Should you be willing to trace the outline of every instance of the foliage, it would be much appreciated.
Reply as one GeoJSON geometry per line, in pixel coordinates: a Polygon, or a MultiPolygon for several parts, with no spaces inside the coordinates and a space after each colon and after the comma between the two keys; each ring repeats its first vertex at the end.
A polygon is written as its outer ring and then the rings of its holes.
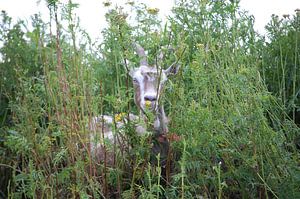
{"type": "MultiPolygon", "coordinates": [[[[182,72],[182,78],[173,87],[174,91],[169,98],[178,100],[172,102],[171,115],[174,127],[173,131],[183,134],[188,144],[187,150],[188,154],[186,169],[188,174],[185,185],[193,196],[205,193],[212,198],[220,196],[220,183],[223,190],[222,197],[254,198],[261,197],[286,197],[286,190],[296,190],[298,186],[289,173],[298,173],[297,164],[281,156],[293,158],[292,152],[284,150],[284,145],[293,145],[291,137],[295,138],[299,131],[295,125],[283,134],[283,130],[274,131],[270,125],[270,120],[280,121],[273,109],[278,109],[275,98],[267,92],[262,78],[259,72],[257,63],[260,63],[260,47],[253,30],[253,19],[237,9],[239,5],[228,1],[214,3],[194,1],[187,3],[183,0],[179,7],[175,8],[176,19],[173,25],[174,32],[178,32],[183,29],[187,35],[186,43],[188,50],[185,66],[182,72]],[[214,168],[218,168],[219,163],[222,169],[217,173],[214,168]],[[286,171],[285,164],[292,164],[286,171]],[[293,182],[286,187],[285,181],[293,182]],[[286,178],[288,179],[279,182],[275,180],[286,178]],[[221,182],[217,175],[221,174],[221,182]]],[[[286,126],[285,121],[280,124],[286,126]]],[[[288,197],[295,197],[295,194],[288,197]]]]}
{"type": "Polygon", "coordinates": [[[281,99],[284,106],[284,111],[290,115],[294,121],[299,113],[299,98],[300,84],[299,75],[300,71],[299,64],[299,47],[300,33],[299,29],[300,25],[299,19],[300,15],[298,11],[295,16],[284,16],[284,18],[280,18],[277,16],[273,15],[271,21],[266,27],[269,41],[267,42],[262,54],[262,58],[261,70],[264,77],[265,81],[268,86],[268,90],[272,92],[281,99]]]}
{"type": "Polygon", "coordinates": [[[51,17],[50,22],[44,23],[37,14],[32,17],[33,30],[28,30],[22,20],[12,25],[11,18],[3,11],[0,32],[2,45],[0,49],[1,98],[0,171],[0,197],[13,198],[200,198],[299,198],[300,194],[299,152],[295,145],[295,141],[299,135],[299,128],[286,115],[292,111],[295,120],[298,106],[299,73],[298,36],[298,18],[281,20],[274,16],[267,29],[270,35],[269,40],[259,37],[253,30],[254,19],[239,8],[239,1],[200,1],[194,0],[178,1],[167,24],[163,26],[157,16],[158,10],[130,1],[126,4],[131,11],[130,15],[120,7],[112,8],[110,2],[106,2],[108,27],[103,31],[103,41],[92,42],[85,31],[80,28],[79,21],[74,14],[78,5],[70,1],[66,4],[53,0],[47,1],[51,17]],[[154,143],[151,136],[137,137],[130,122],[123,128],[132,148],[115,150],[113,165],[96,162],[91,156],[89,148],[89,133],[86,127],[93,116],[102,114],[121,115],[131,112],[138,113],[133,103],[133,91],[128,74],[128,68],[132,65],[137,66],[139,61],[133,50],[132,42],[139,42],[148,52],[150,64],[158,64],[165,68],[175,61],[181,64],[179,75],[168,82],[163,99],[170,119],[170,135],[180,135],[180,139],[171,143],[168,153],[152,157],[151,148],[154,143]],[[157,57],[161,50],[166,55],[161,62],[157,57]],[[165,159],[170,162],[165,168],[159,164],[165,159]],[[170,46],[175,48],[171,51],[167,50],[170,46]]]}

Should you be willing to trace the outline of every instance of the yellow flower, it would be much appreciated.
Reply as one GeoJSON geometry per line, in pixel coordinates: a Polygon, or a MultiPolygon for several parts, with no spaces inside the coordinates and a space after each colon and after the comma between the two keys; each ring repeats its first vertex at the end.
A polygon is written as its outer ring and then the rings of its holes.
{"type": "Polygon", "coordinates": [[[115,114],[114,118],[116,122],[118,122],[122,121],[122,120],[126,114],[127,113],[121,112],[123,113],[115,114]]]}
{"type": "Polygon", "coordinates": [[[159,11],[159,9],[157,8],[148,8],[147,11],[149,14],[156,15],[159,11]]]}
{"type": "Polygon", "coordinates": [[[119,14],[116,16],[116,20],[119,22],[117,23],[126,23],[126,18],[129,16],[126,14],[119,14]]]}
{"type": "Polygon", "coordinates": [[[145,101],[145,105],[148,109],[151,105],[151,101],[147,101],[149,100],[145,101]]]}
{"type": "Polygon", "coordinates": [[[204,49],[204,44],[199,43],[195,45],[198,47],[196,48],[200,49],[204,49]]]}

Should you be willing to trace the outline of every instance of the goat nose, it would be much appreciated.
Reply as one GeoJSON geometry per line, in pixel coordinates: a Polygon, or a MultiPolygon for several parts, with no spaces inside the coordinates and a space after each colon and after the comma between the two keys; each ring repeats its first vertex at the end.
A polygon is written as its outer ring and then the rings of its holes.
{"type": "Polygon", "coordinates": [[[151,102],[156,100],[156,96],[145,96],[144,99],[146,101],[151,101],[151,102]]]}

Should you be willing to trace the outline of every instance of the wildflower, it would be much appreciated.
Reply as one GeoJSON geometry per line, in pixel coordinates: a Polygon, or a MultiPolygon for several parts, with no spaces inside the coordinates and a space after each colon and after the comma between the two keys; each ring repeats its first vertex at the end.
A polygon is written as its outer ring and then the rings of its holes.
{"type": "Polygon", "coordinates": [[[126,18],[129,16],[126,14],[120,14],[116,16],[116,21],[117,19],[119,23],[125,23],[126,22],[126,18]]]}
{"type": "Polygon", "coordinates": [[[118,122],[123,121],[121,120],[125,117],[126,113],[122,112],[123,113],[115,114],[114,118],[116,122],[118,122]]]}
{"type": "Polygon", "coordinates": [[[285,18],[289,18],[290,15],[288,14],[283,14],[284,19],[285,18]]]}
{"type": "Polygon", "coordinates": [[[132,6],[134,5],[134,1],[129,1],[126,3],[132,6]]]}
{"type": "Polygon", "coordinates": [[[195,45],[197,46],[196,47],[199,49],[204,49],[204,44],[199,43],[195,45]]]}
{"type": "Polygon", "coordinates": [[[148,8],[147,11],[149,14],[156,15],[159,11],[159,9],[157,8],[148,8]]]}
{"type": "Polygon", "coordinates": [[[103,4],[105,7],[109,7],[111,4],[111,2],[107,0],[108,1],[103,2],[103,4]]]}
{"type": "Polygon", "coordinates": [[[145,106],[148,108],[150,108],[151,104],[151,101],[147,101],[149,100],[145,101],[145,106]]]}

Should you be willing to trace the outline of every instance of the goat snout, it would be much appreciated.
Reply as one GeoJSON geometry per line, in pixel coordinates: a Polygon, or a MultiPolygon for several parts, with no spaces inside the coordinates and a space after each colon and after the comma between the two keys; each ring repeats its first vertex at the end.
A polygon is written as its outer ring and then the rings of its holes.
{"type": "Polygon", "coordinates": [[[156,99],[156,96],[150,96],[146,95],[144,98],[145,101],[152,101],[150,102],[156,101],[157,97],[156,99]]]}

